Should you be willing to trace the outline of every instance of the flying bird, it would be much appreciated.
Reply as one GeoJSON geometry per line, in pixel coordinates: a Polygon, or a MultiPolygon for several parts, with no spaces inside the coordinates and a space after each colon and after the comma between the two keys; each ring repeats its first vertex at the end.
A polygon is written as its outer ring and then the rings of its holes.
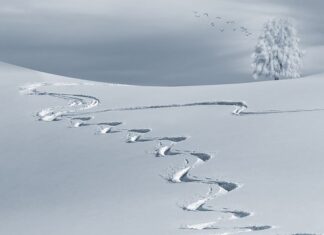
{"type": "MultiPolygon", "coordinates": [[[[233,24],[235,24],[228,30],[232,30],[234,32],[238,31],[242,33],[247,37],[248,37],[253,34],[247,30],[249,29],[243,26],[236,25],[236,21],[232,20],[227,20],[223,18],[220,16],[216,16],[215,19],[219,20],[223,19],[223,23],[228,25],[233,24]]],[[[194,15],[198,18],[204,16],[208,18],[211,17],[208,15],[210,14],[206,12],[202,13],[204,12],[193,11],[194,15]]],[[[213,22],[209,22],[209,25],[212,27],[216,27],[217,24],[216,23],[212,21],[213,22]]],[[[225,28],[218,28],[219,32],[223,33],[224,31],[225,33],[225,28]]]]}
{"type": "Polygon", "coordinates": [[[246,28],[242,26],[239,28],[243,31],[247,31],[247,28],[246,28]]]}
{"type": "Polygon", "coordinates": [[[234,24],[236,22],[232,20],[233,21],[226,21],[226,24],[234,24]]]}
{"type": "Polygon", "coordinates": [[[195,11],[193,12],[195,16],[196,17],[200,17],[199,12],[195,11]]]}

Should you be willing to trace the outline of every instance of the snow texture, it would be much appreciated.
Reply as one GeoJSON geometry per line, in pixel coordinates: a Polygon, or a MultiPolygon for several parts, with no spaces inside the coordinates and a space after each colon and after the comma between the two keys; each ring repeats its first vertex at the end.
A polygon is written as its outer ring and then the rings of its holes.
{"type": "Polygon", "coordinates": [[[291,22],[286,19],[274,19],[267,22],[264,26],[263,32],[259,38],[252,57],[253,61],[252,65],[253,71],[253,76],[256,80],[260,76],[265,76],[277,80],[280,78],[296,78],[300,77],[300,72],[302,61],[303,52],[299,49],[299,42],[300,40],[297,36],[297,31],[291,22]]]}

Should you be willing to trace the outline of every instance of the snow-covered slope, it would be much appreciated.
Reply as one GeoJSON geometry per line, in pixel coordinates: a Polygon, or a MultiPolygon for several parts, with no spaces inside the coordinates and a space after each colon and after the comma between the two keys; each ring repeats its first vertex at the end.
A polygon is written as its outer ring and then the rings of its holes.
{"type": "Polygon", "coordinates": [[[322,143],[324,135],[324,106],[323,102],[324,74],[301,79],[230,85],[186,87],[146,87],[117,85],[84,81],[37,72],[1,63],[0,70],[1,104],[0,167],[1,181],[0,234],[49,235],[66,234],[70,235],[143,234],[165,235],[170,234],[321,234],[324,230],[322,215],[324,208],[323,161],[324,151],[322,143]]]}

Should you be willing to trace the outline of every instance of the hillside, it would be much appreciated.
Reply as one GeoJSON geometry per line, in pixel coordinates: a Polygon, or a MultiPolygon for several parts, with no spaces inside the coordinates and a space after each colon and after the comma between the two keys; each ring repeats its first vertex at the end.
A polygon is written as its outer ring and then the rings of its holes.
{"type": "Polygon", "coordinates": [[[322,123],[324,116],[323,92],[324,82],[323,75],[319,74],[300,79],[229,85],[166,87],[130,86],[86,81],[43,73],[1,63],[0,69],[1,103],[2,115],[0,125],[1,164],[0,169],[2,182],[1,197],[0,234],[48,235],[67,234],[71,235],[142,234],[235,234],[243,232],[247,234],[321,234],[324,230],[321,213],[324,209],[322,198],[324,190],[321,180],[324,175],[322,168],[324,127],[322,123]]]}

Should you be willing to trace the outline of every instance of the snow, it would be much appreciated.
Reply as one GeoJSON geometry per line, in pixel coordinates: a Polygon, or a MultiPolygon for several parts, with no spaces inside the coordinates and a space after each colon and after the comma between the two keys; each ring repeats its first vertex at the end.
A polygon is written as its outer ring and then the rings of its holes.
{"type": "Polygon", "coordinates": [[[298,79],[227,85],[172,87],[127,86],[85,81],[43,73],[2,63],[0,67],[1,106],[0,165],[1,183],[0,234],[50,235],[65,234],[74,235],[103,234],[197,234],[196,228],[205,234],[317,234],[322,234],[324,230],[322,219],[324,188],[322,184],[324,151],[322,143],[324,132],[324,110],[323,97],[324,75],[318,74],[298,79]],[[168,181],[161,177],[170,173],[179,170],[174,176],[176,183],[168,181]],[[128,134],[141,137],[129,144],[127,138],[128,134]],[[72,123],[83,123],[77,128],[70,128],[72,123]],[[233,110],[244,107],[234,115],[233,110]],[[188,206],[188,210],[178,205],[188,206]],[[163,157],[156,157],[157,153],[163,157]]]}
{"type": "Polygon", "coordinates": [[[296,78],[300,77],[300,72],[302,61],[303,51],[299,49],[299,42],[300,40],[297,36],[297,31],[294,25],[288,19],[274,19],[264,24],[264,32],[260,35],[255,51],[252,55],[253,61],[252,65],[253,69],[253,76],[256,80],[260,76],[266,76],[271,79],[279,80],[279,78],[296,78]]]}
{"type": "Polygon", "coordinates": [[[23,5],[20,0],[10,0],[0,9],[6,19],[0,22],[3,36],[0,38],[1,60],[27,67],[51,73],[99,81],[140,85],[205,85],[231,83],[251,82],[251,54],[257,43],[257,38],[261,33],[263,24],[271,18],[291,18],[295,19],[302,45],[301,49],[306,50],[305,65],[302,74],[309,74],[310,70],[306,63],[316,67],[319,72],[323,72],[322,61],[308,53],[311,49],[316,53],[323,53],[323,42],[322,17],[323,1],[315,0],[310,3],[306,0],[289,0],[285,1],[271,0],[251,0],[247,1],[229,0],[176,0],[157,0],[153,1],[141,0],[112,0],[82,1],[74,2],[59,0],[49,2],[42,0],[27,1],[23,5]],[[2,12],[7,7],[16,11],[2,12]],[[202,17],[197,18],[195,12],[202,17]],[[20,10],[21,14],[13,13],[20,10]],[[51,31],[45,34],[49,27],[51,31]]]}

